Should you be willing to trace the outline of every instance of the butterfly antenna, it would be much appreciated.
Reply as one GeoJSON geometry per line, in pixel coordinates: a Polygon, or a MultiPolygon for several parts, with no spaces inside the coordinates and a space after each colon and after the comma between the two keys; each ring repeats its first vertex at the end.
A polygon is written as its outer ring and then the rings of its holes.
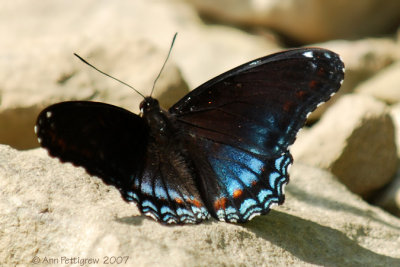
{"type": "Polygon", "coordinates": [[[121,83],[126,86],[127,86],[132,89],[137,93],[144,98],[145,98],[145,96],[133,87],[130,85],[108,74],[100,70],[94,66],[78,55],[79,54],[74,53],[74,55],[80,59],[83,62],[97,71],[104,75],[121,83]]]}
{"type": "Polygon", "coordinates": [[[174,43],[178,33],[175,33],[171,43],[171,45],[167,56],[162,67],[159,72],[158,75],[154,81],[153,86],[151,91],[150,96],[151,97],[155,87],[156,83],[160,76],[168,60],[171,53],[172,49],[174,45],[174,43]]]}

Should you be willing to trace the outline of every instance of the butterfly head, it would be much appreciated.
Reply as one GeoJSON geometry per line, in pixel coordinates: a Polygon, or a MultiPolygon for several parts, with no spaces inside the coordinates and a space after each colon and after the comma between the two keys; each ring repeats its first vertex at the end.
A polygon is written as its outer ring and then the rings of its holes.
{"type": "Polygon", "coordinates": [[[160,106],[158,100],[155,99],[151,97],[146,97],[140,104],[140,111],[143,115],[143,113],[147,113],[154,110],[160,110],[160,106]]]}

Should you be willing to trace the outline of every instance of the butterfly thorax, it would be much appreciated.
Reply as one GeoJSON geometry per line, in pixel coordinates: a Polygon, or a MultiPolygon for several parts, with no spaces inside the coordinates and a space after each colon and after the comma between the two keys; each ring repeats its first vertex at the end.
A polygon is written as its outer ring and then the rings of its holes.
{"type": "Polygon", "coordinates": [[[140,108],[142,115],[142,117],[146,122],[149,127],[149,132],[150,136],[154,138],[156,143],[160,145],[168,142],[172,136],[174,132],[171,125],[169,115],[168,117],[168,112],[164,111],[160,106],[158,101],[155,99],[150,97],[146,97],[140,104],[140,108]]]}

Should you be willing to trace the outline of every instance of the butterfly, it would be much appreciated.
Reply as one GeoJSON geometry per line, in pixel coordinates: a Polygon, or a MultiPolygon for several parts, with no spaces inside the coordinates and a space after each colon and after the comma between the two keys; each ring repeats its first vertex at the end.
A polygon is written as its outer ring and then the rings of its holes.
{"type": "Polygon", "coordinates": [[[85,168],[88,173],[100,177],[106,184],[116,186],[125,201],[136,203],[142,213],[164,224],[175,224],[198,223],[213,217],[221,221],[243,223],[258,215],[267,214],[273,204],[282,204],[284,200],[284,187],[289,181],[288,168],[293,160],[288,147],[294,143],[297,132],[304,126],[307,116],[320,104],[327,101],[339,89],[344,78],[344,65],[339,56],[333,52],[319,48],[300,48],[277,53],[254,60],[221,74],[196,88],[167,110],[163,110],[156,99],[146,96],[141,103],[139,116],[119,107],[103,103],[86,101],[72,101],[57,103],[46,108],[39,114],[35,128],[40,145],[48,150],[50,155],[85,168]]]}

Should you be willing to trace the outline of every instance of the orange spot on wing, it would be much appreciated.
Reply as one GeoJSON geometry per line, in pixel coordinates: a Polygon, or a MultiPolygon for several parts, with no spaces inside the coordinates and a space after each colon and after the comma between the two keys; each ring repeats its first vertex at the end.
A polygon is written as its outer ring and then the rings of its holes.
{"type": "Polygon", "coordinates": [[[244,192],[240,189],[238,189],[233,192],[233,197],[236,198],[240,197],[243,193],[244,192]]]}
{"type": "Polygon", "coordinates": [[[201,202],[195,199],[191,202],[197,207],[201,207],[203,205],[200,203],[201,202]]]}
{"type": "Polygon", "coordinates": [[[196,206],[197,207],[201,207],[202,205],[202,204],[199,200],[195,199],[189,199],[185,200],[189,203],[190,203],[196,206]]]}
{"type": "Polygon", "coordinates": [[[214,203],[214,206],[215,210],[224,209],[226,208],[226,204],[227,200],[226,198],[219,198],[221,199],[217,199],[214,203]]]}
{"type": "Polygon", "coordinates": [[[174,199],[176,203],[181,204],[183,204],[183,200],[179,198],[176,198],[174,199]]]}

